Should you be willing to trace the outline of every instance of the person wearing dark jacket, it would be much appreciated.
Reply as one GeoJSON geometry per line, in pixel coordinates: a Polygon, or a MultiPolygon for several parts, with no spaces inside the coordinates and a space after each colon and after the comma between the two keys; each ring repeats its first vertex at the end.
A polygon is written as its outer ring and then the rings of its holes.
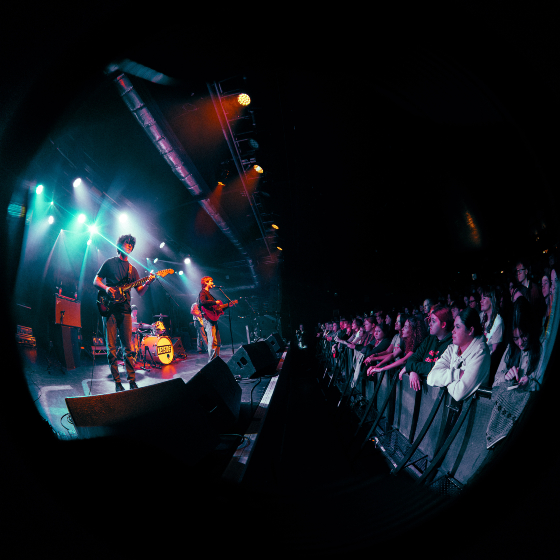
{"type": "Polygon", "coordinates": [[[416,391],[420,390],[422,381],[429,374],[435,363],[442,355],[445,350],[452,342],[453,317],[450,309],[438,304],[432,310],[430,316],[430,335],[424,339],[424,340],[399,373],[399,379],[402,380],[402,376],[406,373],[410,378],[410,387],[416,391]]]}

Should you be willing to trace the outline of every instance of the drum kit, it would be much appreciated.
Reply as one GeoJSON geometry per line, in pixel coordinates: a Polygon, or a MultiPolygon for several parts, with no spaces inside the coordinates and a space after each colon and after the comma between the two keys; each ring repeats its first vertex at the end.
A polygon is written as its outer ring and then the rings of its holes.
{"type": "Polygon", "coordinates": [[[137,361],[143,359],[145,364],[148,354],[156,367],[161,367],[157,364],[168,365],[174,360],[174,352],[171,338],[167,335],[167,331],[162,319],[169,316],[161,314],[152,317],[159,320],[151,324],[141,323],[132,323],[132,339],[133,349],[136,353],[137,357],[137,361]]]}

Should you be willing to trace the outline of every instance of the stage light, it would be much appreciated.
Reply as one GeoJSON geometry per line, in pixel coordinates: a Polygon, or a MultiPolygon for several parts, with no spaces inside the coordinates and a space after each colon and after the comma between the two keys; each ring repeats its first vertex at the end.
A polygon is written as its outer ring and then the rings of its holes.
{"type": "Polygon", "coordinates": [[[52,201],[51,200],[50,205],[54,205],[54,201],[52,201]]]}
{"type": "Polygon", "coordinates": [[[158,261],[158,258],[155,258],[157,259],[153,259],[155,260],[153,261],[155,265],[158,261]]]}
{"type": "Polygon", "coordinates": [[[88,245],[92,244],[91,243],[91,239],[88,239],[87,244],[88,245]]]}
{"type": "Polygon", "coordinates": [[[150,269],[150,274],[153,274],[154,272],[153,268],[151,271],[150,269]]]}
{"type": "Polygon", "coordinates": [[[275,224],[271,224],[271,227],[277,230],[280,228],[275,224]]]}
{"type": "Polygon", "coordinates": [[[254,165],[253,167],[254,169],[257,173],[262,174],[263,172],[263,168],[258,165],[254,165]]]}
{"type": "Polygon", "coordinates": [[[244,94],[246,93],[242,93],[238,95],[237,100],[239,104],[243,106],[247,106],[250,104],[251,100],[249,96],[250,95],[244,94]]]}
{"type": "Polygon", "coordinates": [[[73,187],[75,188],[79,187],[82,183],[82,182],[81,178],[76,178],[73,183],[73,187]]]}
{"type": "Polygon", "coordinates": [[[183,275],[183,271],[181,269],[179,272],[179,275],[183,275]]]}
{"type": "Polygon", "coordinates": [[[249,138],[249,143],[252,149],[256,149],[255,150],[259,148],[259,145],[257,141],[251,138],[250,140],[249,138]]]}
{"type": "Polygon", "coordinates": [[[88,226],[88,231],[89,229],[90,233],[94,234],[98,233],[98,230],[96,226],[95,225],[92,225],[88,226]]]}
{"type": "Polygon", "coordinates": [[[125,213],[121,213],[119,217],[119,221],[122,223],[124,223],[128,221],[128,217],[125,213]]]}
{"type": "Polygon", "coordinates": [[[42,184],[39,184],[36,188],[36,194],[41,194],[44,188],[42,184]]]}
{"type": "Polygon", "coordinates": [[[190,264],[191,263],[191,259],[188,257],[184,259],[184,261],[186,264],[190,264]]]}
{"type": "Polygon", "coordinates": [[[165,242],[162,242],[159,247],[162,248],[165,246],[165,242]]]}
{"type": "Polygon", "coordinates": [[[51,216],[49,216],[48,221],[49,224],[53,224],[54,222],[54,218],[51,214],[51,216]]]}
{"type": "Polygon", "coordinates": [[[78,222],[80,223],[84,223],[86,219],[86,218],[85,214],[80,214],[78,217],[78,222]]]}
{"type": "Polygon", "coordinates": [[[281,247],[277,246],[277,249],[281,251],[283,250],[281,247]]]}

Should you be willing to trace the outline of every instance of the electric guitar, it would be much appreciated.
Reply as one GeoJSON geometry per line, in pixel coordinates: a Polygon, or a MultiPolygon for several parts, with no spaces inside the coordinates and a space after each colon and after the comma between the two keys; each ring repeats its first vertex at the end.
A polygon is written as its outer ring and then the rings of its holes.
{"type": "Polygon", "coordinates": [[[209,320],[213,321],[217,321],[222,314],[224,313],[224,309],[228,307],[236,305],[238,303],[238,299],[225,304],[222,304],[220,300],[217,300],[217,304],[213,310],[208,309],[202,306],[201,307],[201,311],[204,317],[209,320]]]}
{"type": "MultiPolygon", "coordinates": [[[[136,287],[146,282],[151,276],[147,276],[136,281],[128,284],[113,286],[117,291],[114,297],[108,294],[103,290],[99,290],[97,300],[97,305],[99,313],[104,317],[108,317],[112,313],[112,309],[116,304],[124,302],[126,299],[126,292],[130,290],[131,288],[136,287]]],[[[174,274],[174,269],[165,269],[155,273],[156,276],[164,277],[168,274],[174,274]]]]}

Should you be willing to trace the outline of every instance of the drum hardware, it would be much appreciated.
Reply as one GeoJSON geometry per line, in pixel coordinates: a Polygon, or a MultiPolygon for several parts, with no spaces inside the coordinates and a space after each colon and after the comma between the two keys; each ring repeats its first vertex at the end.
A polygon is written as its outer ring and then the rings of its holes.
{"type": "MultiPolygon", "coordinates": [[[[174,354],[173,345],[171,339],[166,336],[148,336],[143,338],[142,343],[142,347],[144,351],[148,351],[153,360],[159,361],[161,364],[166,365],[170,364],[173,360],[174,354]]],[[[155,367],[159,367],[156,364],[155,367]]]]}

